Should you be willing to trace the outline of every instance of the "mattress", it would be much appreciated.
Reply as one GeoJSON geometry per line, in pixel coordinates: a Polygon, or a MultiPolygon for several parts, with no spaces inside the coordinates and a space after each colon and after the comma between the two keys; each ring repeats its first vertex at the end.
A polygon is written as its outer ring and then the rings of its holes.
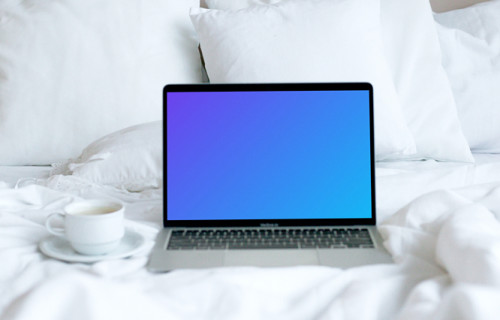
{"type": "Polygon", "coordinates": [[[145,268],[157,231],[161,228],[162,191],[136,194],[95,185],[71,185],[71,178],[60,184],[47,184],[50,167],[0,167],[1,186],[0,191],[0,314],[3,319],[135,319],[139,318],[156,319],[361,319],[420,319],[424,317],[444,318],[458,308],[470,308],[465,311],[474,319],[496,310],[499,293],[490,286],[500,284],[500,265],[492,258],[493,246],[500,244],[499,236],[494,234],[498,224],[494,213],[500,202],[500,155],[475,155],[476,164],[423,161],[377,163],[377,199],[379,216],[378,223],[387,248],[395,260],[395,264],[365,266],[345,270],[315,266],[300,266],[284,268],[235,267],[198,270],[182,270],[161,274],[149,273],[145,268]],[[114,197],[126,203],[127,227],[142,234],[147,241],[141,251],[126,259],[110,260],[93,263],[67,263],[44,256],[38,249],[38,243],[49,235],[43,225],[47,215],[60,209],[66,203],[80,197],[114,197]],[[470,238],[479,239],[479,245],[470,247],[470,238]],[[474,263],[457,263],[461,261],[468,262],[467,256],[474,256],[474,263]],[[460,303],[465,298],[468,304],[460,303]]]}

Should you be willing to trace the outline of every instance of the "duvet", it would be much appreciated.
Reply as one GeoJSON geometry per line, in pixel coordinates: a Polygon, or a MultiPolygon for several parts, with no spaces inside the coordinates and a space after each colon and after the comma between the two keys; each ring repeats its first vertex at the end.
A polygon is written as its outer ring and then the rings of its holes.
{"type": "Polygon", "coordinates": [[[270,269],[247,267],[198,270],[182,270],[161,274],[151,274],[145,268],[155,235],[161,225],[162,192],[129,193],[94,185],[60,188],[46,183],[13,188],[5,184],[0,187],[0,319],[7,319],[295,319],[497,319],[500,315],[500,223],[500,182],[432,192],[419,197],[388,218],[379,226],[387,248],[395,259],[395,264],[367,266],[344,270],[324,267],[302,266],[270,269]],[[147,240],[144,250],[127,259],[103,261],[92,264],[66,263],[46,257],[38,250],[37,243],[49,235],[43,226],[46,216],[74,199],[97,196],[118,198],[126,203],[127,226],[143,234],[147,240]]]}

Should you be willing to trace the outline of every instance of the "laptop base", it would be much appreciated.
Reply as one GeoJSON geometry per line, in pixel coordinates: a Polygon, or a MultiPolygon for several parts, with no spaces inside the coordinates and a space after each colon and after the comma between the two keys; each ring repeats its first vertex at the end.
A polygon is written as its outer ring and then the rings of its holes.
{"type": "Polygon", "coordinates": [[[367,226],[375,244],[375,248],[320,249],[272,249],[218,250],[166,250],[167,241],[172,229],[166,228],[160,231],[147,268],[153,272],[164,272],[177,269],[188,269],[211,268],[230,266],[280,267],[303,265],[319,265],[343,268],[372,264],[383,264],[392,263],[392,259],[383,246],[382,240],[375,227],[367,226]]]}

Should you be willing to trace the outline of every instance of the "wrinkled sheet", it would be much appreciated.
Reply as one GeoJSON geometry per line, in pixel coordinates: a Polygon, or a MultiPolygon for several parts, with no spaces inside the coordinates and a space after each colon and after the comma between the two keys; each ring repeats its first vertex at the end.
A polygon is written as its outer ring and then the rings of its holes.
{"type": "Polygon", "coordinates": [[[385,244],[396,262],[403,261],[410,257],[424,261],[431,265],[442,269],[442,274],[419,283],[412,291],[399,314],[399,319],[496,319],[500,318],[500,236],[500,183],[493,183],[468,187],[456,190],[442,190],[423,195],[386,220],[379,229],[386,240],[385,244]]]}
{"type": "Polygon", "coordinates": [[[161,190],[134,194],[101,186],[88,184],[68,177],[28,180],[18,184],[0,182],[0,319],[139,319],[423,319],[497,319],[500,313],[496,303],[500,297],[500,227],[497,216],[500,212],[500,182],[494,182],[496,169],[487,174],[470,165],[446,166],[442,171],[437,163],[396,164],[378,170],[377,194],[384,218],[379,227],[388,248],[395,260],[396,264],[364,266],[345,270],[315,266],[302,266],[283,268],[265,268],[243,267],[196,270],[182,270],[161,274],[150,274],[145,267],[155,236],[161,225],[161,190]],[[97,262],[93,264],[67,263],[45,257],[37,248],[38,242],[49,235],[43,225],[47,216],[77,198],[108,197],[126,202],[127,226],[143,234],[147,240],[145,250],[127,259],[97,262]]]}
{"type": "MultiPolygon", "coordinates": [[[[301,319],[316,318],[327,319],[340,316],[344,318],[386,319],[397,312],[412,288],[421,281],[436,274],[438,269],[417,263],[360,267],[344,271],[338,269],[322,267],[258,268],[248,267],[199,270],[181,270],[163,274],[151,274],[145,270],[149,249],[129,259],[112,261],[104,261],[89,265],[65,263],[45,257],[37,250],[37,243],[48,235],[43,225],[46,216],[74,199],[83,196],[53,190],[41,185],[30,185],[16,189],[0,189],[0,282],[0,313],[4,319],[107,319],[111,318],[134,319],[140,318],[153,319],[301,319]],[[359,310],[359,301],[366,301],[366,309],[359,310]]],[[[135,199],[126,206],[127,224],[146,236],[151,247],[160,223],[161,202],[152,195],[147,199],[135,199]]],[[[127,198],[120,193],[122,202],[127,198]]]]}

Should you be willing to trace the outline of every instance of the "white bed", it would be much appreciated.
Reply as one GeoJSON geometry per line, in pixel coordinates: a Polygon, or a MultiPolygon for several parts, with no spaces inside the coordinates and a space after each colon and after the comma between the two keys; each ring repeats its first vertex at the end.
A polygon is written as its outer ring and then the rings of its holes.
{"type": "Polygon", "coordinates": [[[498,262],[491,256],[500,242],[498,227],[493,213],[500,208],[500,156],[476,155],[476,165],[413,161],[386,163],[377,167],[377,198],[381,229],[398,264],[368,266],[344,270],[322,267],[303,266],[269,269],[247,267],[205,270],[180,270],[166,274],[151,274],[145,270],[149,250],[160,227],[162,202],[158,192],[137,200],[137,195],[115,194],[98,186],[76,189],[81,197],[111,196],[127,202],[127,226],[141,232],[148,239],[144,249],[129,259],[105,261],[92,264],[71,264],[45,257],[37,248],[38,242],[49,235],[43,225],[45,217],[75,197],[75,193],[58,191],[39,185],[44,179],[40,177],[38,186],[24,178],[48,176],[49,168],[35,167],[1,168],[2,175],[12,186],[18,177],[26,186],[15,189],[8,187],[0,189],[2,196],[0,227],[1,291],[0,307],[3,319],[100,319],[121,317],[125,319],[143,318],[206,319],[262,318],[305,319],[313,318],[384,319],[399,317],[403,319],[419,319],[428,316],[452,319],[456,313],[471,318],[483,318],[497,314],[498,262]],[[454,221],[447,216],[464,217],[464,209],[474,214],[468,217],[476,229],[467,228],[465,234],[456,234],[465,222],[441,231],[437,224],[454,221]],[[434,242],[446,247],[434,256],[434,242]],[[485,210],[476,216],[476,208],[469,207],[475,203],[485,210]],[[463,260],[472,254],[474,261],[464,266],[463,260]],[[474,247],[467,246],[467,239],[479,241],[474,247]],[[458,238],[457,247],[445,241],[454,241],[458,238]],[[407,205],[394,216],[395,209],[407,205]],[[462,249],[467,251],[468,256],[462,256],[462,249]]]}
{"type": "MultiPolygon", "coordinates": [[[[497,319],[500,315],[500,197],[500,136],[497,128],[479,130],[477,124],[488,126],[488,117],[497,122],[496,91],[474,93],[468,72],[474,72],[474,82],[481,84],[500,76],[500,64],[494,58],[500,35],[500,24],[489,25],[486,33],[474,28],[474,21],[491,22],[486,14],[493,12],[500,14],[500,1],[494,0],[464,11],[456,10],[434,15],[444,64],[457,107],[443,106],[438,120],[433,113],[420,125],[408,125],[414,140],[413,158],[404,147],[400,155],[378,154],[376,169],[377,223],[395,263],[360,267],[345,270],[311,266],[280,268],[237,267],[200,270],[181,270],[160,274],[149,273],[145,267],[157,232],[162,226],[162,173],[161,122],[151,122],[108,134],[129,125],[158,120],[157,100],[138,105],[135,96],[127,96],[124,108],[145,110],[139,120],[131,113],[118,118],[115,104],[104,111],[102,105],[80,113],[73,122],[66,123],[33,109],[36,125],[18,135],[8,122],[0,131],[0,148],[0,173],[0,319],[34,319],[351,319],[497,319]],[[106,260],[90,264],[61,262],[41,254],[37,244],[49,235],[44,226],[45,218],[76,198],[115,198],[126,203],[126,226],[142,234],[146,240],[139,252],[126,259],[106,260]],[[81,135],[38,139],[37,132],[60,125],[64,132],[79,131],[81,135]],[[437,133],[424,134],[422,128],[448,127],[445,135],[455,135],[446,146],[437,133]],[[107,128],[96,128],[95,123],[103,124],[104,118],[109,120],[107,128]],[[480,114],[471,116],[471,100],[480,114]],[[485,67],[480,63],[488,54],[490,64],[485,67]],[[69,142],[75,150],[59,150],[69,142]],[[99,108],[103,109],[98,120],[94,115],[99,108]],[[451,121],[460,121],[459,129],[451,121]],[[25,146],[30,139],[38,141],[25,146]]],[[[141,94],[150,94],[147,83],[159,86],[153,79],[168,82],[196,82],[201,79],[197,40],[193,39],[195,53],[163,47],[161,37],[149,36],[113,66],[115,80],[123,76],[119,64],[151,57],[151,65],[160,64],[157,70],[144,62],[139,83],[141,94]],[[164,62],[161,53],[180,63],[164,62]],[[161,72],[177,75],[165,80],[160,76],[161,72]]],[[[55,9],[36,5],[29,10],[31,1],[24,1],[22,10],[14,0],[0,7],[0,40],[13,41],[8,28],[25,28],[29,23],[10,25],[9,19],[23,21],[32,13],[46,27],[45,33],[54,32],[45,18],[54,15],[56,22],[76,27],[66,20],[68,10],[84,24],[86,18],[78,1],[64,0],[71,4],[55,9]]],[[[191,5],[170,0],[138,5],[132,0],[123,5],[122,18],[132,14],[131,26],[142,26],[141,33],[158,27],[161,16],[158,7],[176,15],[191,5]],[[140,13],[152,19],[147,24],[140,13]]],[[[10,114],[5,101],[18,105],[34,101],[12,98],[24,86],[7,81],[17,78],[1,76],[13,71],[3,62],[17,59],[5,45],[0,44],[0,111],[10,114]]],[[[46,112],[58,114],[68,105],[41,93],[54,94],[56,89],[44,83],[35,94],[53,109],[46,112]]],[[[169,32],[170,45],[185,45],[194,32],[169,32]]],[[[209,43],[202,40],[208,74],[212,79],[229,75],[214,74],[209,43]]],[[[74,107],[115,99],[110,93],[99,92],[74,107]]],[[[61,74],[76,72],[74,68],[64,64],[59,74],[49,74],[63,83],[61,74]]],[[[110,0],[100,14],[109,16],[118,3],[110,0]]],[[[92,78],[114,94],[117,88],[102,79],[92,78]]],[[[205,6],[224,6],[224,0],[206,0],[205,6]]],[[[383,147],[396,148],[399,142],[388,137],[383,147]]],[[[97,70],[108,56],[96,53],[97,70]]],[[[66,85],[66,89],[79,95],[78,84],[66,85]]],[[[450,10],[449,4],[434,4],[437,11],[450,10]]],[[[89,1],[91,11],[102,6],[95,1],[89,1]]],[[[33,71],[28,68],[17,75],[26,77],[33,71]]],[[[123,49],[113,41],[108,50],[123,49]]],[[[63,61],[73,53],[68,51],[58,61],[63,61]]],[[[50,38],[55,48],[60,39],[50,38]]],[[[240,72],[245,72],[245,65],[237,67],[240,72]]]]}

